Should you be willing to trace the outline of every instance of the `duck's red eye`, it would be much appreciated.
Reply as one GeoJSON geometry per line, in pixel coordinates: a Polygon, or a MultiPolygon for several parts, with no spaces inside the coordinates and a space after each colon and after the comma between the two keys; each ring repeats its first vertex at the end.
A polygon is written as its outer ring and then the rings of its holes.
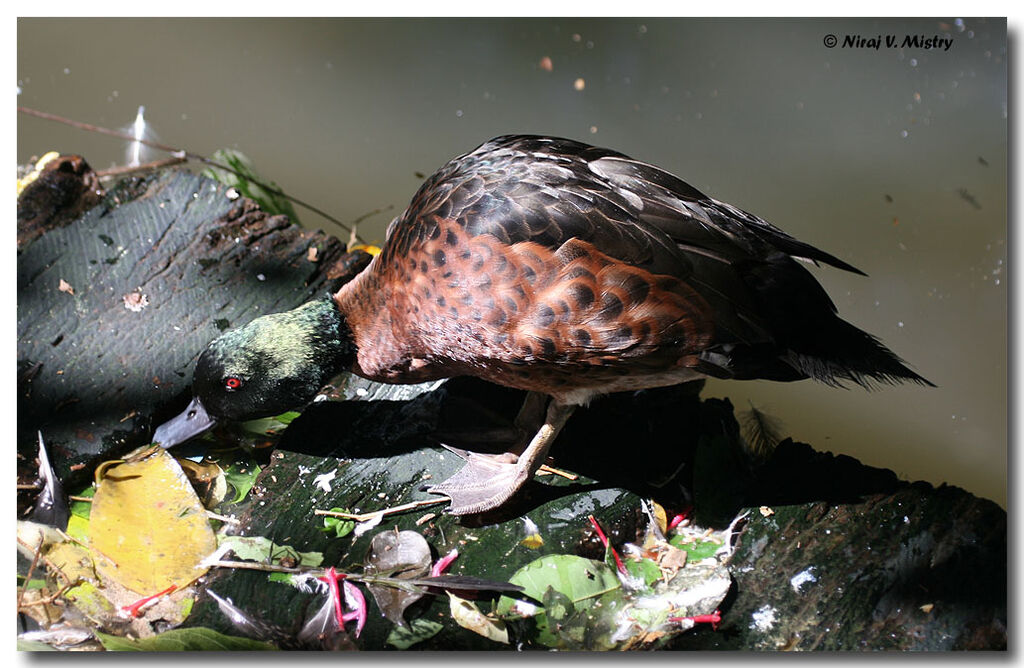
{"type": "Polygon", "coordinates": [[[241,387],[242,383],[241,379],[232,376],[224,379],[224,386],[226,390],[231,391],[237,390],[241,387]]]}

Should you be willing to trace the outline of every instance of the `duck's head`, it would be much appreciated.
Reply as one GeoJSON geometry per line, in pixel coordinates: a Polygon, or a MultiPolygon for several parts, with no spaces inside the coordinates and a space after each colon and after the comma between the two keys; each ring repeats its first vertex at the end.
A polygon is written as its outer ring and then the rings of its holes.
{"type": "Polygon", "coordinates": [[[237,421],[271,416],[308,403],[328,380],[348,366],[354,357],[355,350],[343,318],[333,300],[329,297],[311,302],[291,311],[263,316],[238,329],[227,332],[209,344],[196,363],[192,385],[194,398],[184,412],[157,428],[152,441],[169,448],[205,431],[221,420],[237,421]]]}

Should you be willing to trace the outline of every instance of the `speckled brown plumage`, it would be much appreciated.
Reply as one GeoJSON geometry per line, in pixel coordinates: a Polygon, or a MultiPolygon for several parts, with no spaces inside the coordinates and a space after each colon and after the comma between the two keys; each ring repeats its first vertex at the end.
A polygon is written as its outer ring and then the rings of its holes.
{"type": "Polygon", "coordinates": [[[382,252],[364,273],[335,297],[356,337],[358,374],[388,382],[410,382],[454,375],[475,375],[505,385],[547,393],[566,403],[581,403],[595,393],[669,384],[705,375],[789,380],[816,375],[827,383],[911,374],[892,355],[838,318],[822,288],[790,255],[857,271],[844,262],[796,240],[761,219],[710,198],[666,172],[614,152],[560,139],[518,136],[498,138],[449,163],[424,183],[406,211],[392,222],[382,252]],[[817,343],[816,336],[841,333],[837,341],[817,343]]]}
{"type": "Polygon", "coordinates": [[[555,250],[529,240],[506,245],[489,235],[471,237],[454,220],[436,219],[437,235],[408,248],[400,259],[382,257],[377,280],[367,280],[367,292],[381,295],[381,284],[395,286],[384,301],[361,297],[358,284],[340,297],[375,306],[361,311],[372,313],[373,325],[352,325],[354,330],[368,333],[359,355],[360,373],[382,380],[438,377],[460,374],[483,376],[509,386],[541,391],[556,396],[581,387],[607,390],[625,375],[670,369],[692,357],[711,340],[714,328],[707,303],[680,280],[621,264],[583,240],[571,239],[555,250]]]}

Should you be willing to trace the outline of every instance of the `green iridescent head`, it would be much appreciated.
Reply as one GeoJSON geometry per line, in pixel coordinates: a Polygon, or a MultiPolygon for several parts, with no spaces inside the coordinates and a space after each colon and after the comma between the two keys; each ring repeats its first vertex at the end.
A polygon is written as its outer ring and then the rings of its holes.
{"type": "Polygon", "coordinates": [[[244,420],[275,415],[309,402],[329,379],[349,365],[354,355],[354,348],[343,319],[333,300],[329,297],[307,303],[291,311],[263,316],[238,329],[227,332],[210,343],[197,361],[192,383],[194,399],[185,412],[157,429],[153,440],[169,447],[206,430],[218,420],[244,420]]]}

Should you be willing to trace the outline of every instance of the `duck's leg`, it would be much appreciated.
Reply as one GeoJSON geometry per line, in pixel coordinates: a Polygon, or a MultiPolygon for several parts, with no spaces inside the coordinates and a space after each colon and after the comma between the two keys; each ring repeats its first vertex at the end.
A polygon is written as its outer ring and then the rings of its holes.
{"type": "MultiPolygon", "coordinates": [[[[552,443],[574,410],[575,405],[564,405],[552,400],[548,406],[544,421],[522,453],[517,457],[513,454],[503,457],[507,461],[491,456],[484,456],[473,453],[465,453],[466,464],[462,470],[441,484],[429,488],[429,492],[447,495],[452,500],[448,512],[459,515],[485,512],[501,506],[529,481],[543,462],[552,443]]],[[[528,396],[516,421],[518,426],[529,418],[528,412],[534,409],[535,404],[528,407],[531,401],[538,401],[534,396],[528,396]]]]}

